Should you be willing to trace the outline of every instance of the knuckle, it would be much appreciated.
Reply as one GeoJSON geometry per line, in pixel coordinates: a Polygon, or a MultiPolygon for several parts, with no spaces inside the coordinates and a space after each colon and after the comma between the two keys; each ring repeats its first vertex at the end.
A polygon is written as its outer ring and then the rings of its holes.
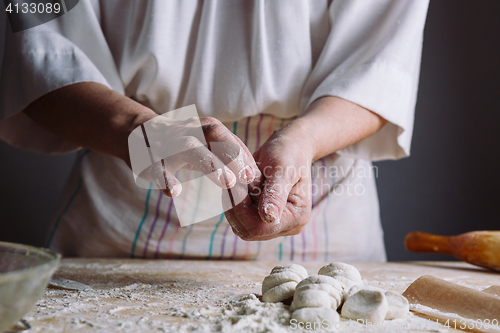
{"type": "Polygon", "coordinates": [[[212,117],[203,117],[205,118],[201,118],[201,121],[202,125],[219,125],[223,124],[217,119],[212,117]]]}
{"type": "Polygon", "coordinates": [[[226,127],[224,125],[220,124],[208,124],[210,125],[205,125],[203,126],[203,130],[205,137],[207,141],[214,141],[219,142],[228,141],[229,137],[229,134],[226,127]]]}
{"type": "Polygon", "coordinates": [[[197,147],[201,145],[201,142],[195,137],[191,136],[187,136],[183,138],[183,140],[184,146],[187,148],[193,148],[197,147]]]}

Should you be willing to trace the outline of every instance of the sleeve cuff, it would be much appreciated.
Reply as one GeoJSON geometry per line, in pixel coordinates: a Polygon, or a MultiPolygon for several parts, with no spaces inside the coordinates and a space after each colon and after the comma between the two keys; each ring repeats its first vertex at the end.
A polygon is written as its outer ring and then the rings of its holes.
{"type": "Polygon", "coordinates": [[[373,161],[388,159],[398,159],[409,156],[413,127],[419,67],[416,70],[416,74],[410,73],[395,66],[381,62],[373,62],[342,71],[333,71],[319,86],[309,100],[308,105],[321,97],[332,96],[339,97],[359,105],[385,118],[388,122],[383,128],[373,135],[357,143],[338,151],[338,154],[373,161]]]}

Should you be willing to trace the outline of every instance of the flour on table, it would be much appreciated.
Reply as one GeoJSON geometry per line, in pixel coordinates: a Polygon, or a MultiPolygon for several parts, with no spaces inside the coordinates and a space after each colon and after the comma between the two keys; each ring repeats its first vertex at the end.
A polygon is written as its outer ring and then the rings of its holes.
{"type": "MultiPolygon", "coordinates": [[[[142,332],[199,332],[232,333],[244,332],[253,333],[262,332],[293,333],[312,332],[293,328],[290,323],[291,313],[288,306],[281,303],[264,303],[259,299],[262,283],[250,282],[249,277],[233,267],[239,264],[232,262],[226,265],[222,262],[203,264],[215,266],[209,279],[183,273],[182,278],[176,278],[174,274],[170,276],[162,275],[167,269],[174,272],[186,270],[185,263],[156,261],[132,262],[124,264],[120,261],[96,264],[82,260],[78,263],[67,262],[63,264],[59,272],[60,276],[92,286],[92,288],[80,290],[69,290],[48,288],[35,307],[24,317],[33,328],[28,333],[43,332],[142,332]],[[221,280],[234,279],[233,283],[219,282],[217,275],[221,280]],[[83,272],[95,272],[84,279],[83,272]]],[[[388,332],[392,333],[421,331],[434,332],[446,332],[443,326],[410,313],[406,318],[384,321],[383,326],[375,327],[367,327],[359,323],[341,318],[337,325],[341,325],[339,329],[318,329],[313,332],[388,332]]],[[[267,268],[254,274],[253,281],[258,276],[263,276],[268,272],[267,268]]],[[[391,281],[398,282],[396,274],[391,281]]],[[[410,281],[402,282],[407,285],[410,281]]]]}

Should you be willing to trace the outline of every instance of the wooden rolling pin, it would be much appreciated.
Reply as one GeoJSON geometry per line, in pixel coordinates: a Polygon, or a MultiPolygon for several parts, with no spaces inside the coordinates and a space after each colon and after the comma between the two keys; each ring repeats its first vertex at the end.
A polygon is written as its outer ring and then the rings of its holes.
{"type": "Polygon", "coordinates": [[[420,232],[412,232],[407,235],[405,239],[405,246],[408,251],[423,253],[433,253],[450,255],[469,263],[482,267],[500,271],[500,231],[474,231],[455,236],[441,236],[420,232]]]}
{"type": "Polygon", "coordinates": [[[409,301],[412,312],[423,317],[433,319],[451,326],[452,328],[463,329],[475,332],[500,332],[500,298],[495,295],[495,289],[498,290],[499,286],[494,286],[482,291],[469,288],[427,275],[419,278],[411,284],[403,294],[409,301]],[[488,327],[484,327],[485,319],[489,323],[493,323],[488,327]]]}

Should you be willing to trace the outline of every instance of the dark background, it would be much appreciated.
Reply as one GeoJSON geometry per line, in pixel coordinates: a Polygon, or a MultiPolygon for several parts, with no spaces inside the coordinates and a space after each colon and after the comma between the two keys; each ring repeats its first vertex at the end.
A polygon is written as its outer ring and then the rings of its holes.
{"type": "MultiPolygon", "coordinates": [[[[473,230],[500,229],[500,158],[500,0],[432,0],[430,6],[425,32],[421,75],[411,156],[404,160],[379,162],[377,179],[381,208],[381,216],[385,231],[385,239],[389,260],[450,259],[444,256],[411,254],[404,250],[403,241],[407,232],[417,230],[446,235],[457,234],[473,230]]],[[[43,246],[44,236],[74,159],[74,155],[46,156],[18,150],[0,141],[0,239],[43,246]]]]}

